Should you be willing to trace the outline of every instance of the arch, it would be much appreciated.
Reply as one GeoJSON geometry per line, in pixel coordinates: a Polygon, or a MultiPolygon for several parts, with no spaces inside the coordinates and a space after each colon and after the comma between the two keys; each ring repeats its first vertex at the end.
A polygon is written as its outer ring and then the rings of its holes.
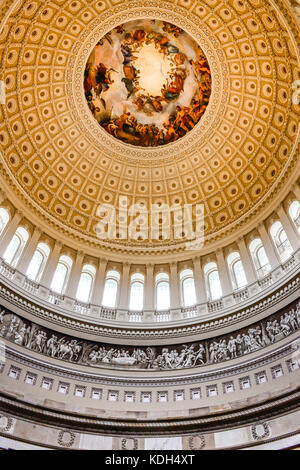
{"type": "Polygon", "coordinates": [[[38,244],[33,256],[28,267],[26,274],[28,278],[38,283],[40,279],[47,262],[50,253],[50,249],[49,246],[45,243],[42,242],[38,244]]]}
{"type": "Polygon", "coordinates": [[[61,294],[65,291],[70,274],[73,262],[71,258],[70,257],[66,255],[62,255],[59,259],[52,281],[50,289],[54,291],[61,294]]]}
{"type": "Polygon", "coordinates": [[[192,269],[185,269],[180,272],[181,295],[182,303],[183,307],[189,307],[197,304],[195,287],[194,278],[194,274],[192,269]]]}
{"type": "Polygon", "coordinates": [[[10,217],[9,213],[6,209],[1,207],[0,210],[0,235],[1,235],[8,223],[10,219],[10,217]]]}
{"type": "Polygon", "coordinates": [[[155,278],[156,303],[156,309],[159,310],[168,310],[170,307],[170,290],[169,275],[166,273],[158,273],[155,278]]]}
{"type": "Polygon", "coordinates": [[[268,274],[271,270],[271,266],[264,247],[262,242],[260,238],[254,238],[249,245],[249,250],[256,270],[258,277],[263,277],[268,274]]]}
{"type": "Polygon", "coordinates": [[[300,202],[297,200],[295,200],[290,204],[289,209],[289,213],[290,217],[295,225],[299,233],[300,233],[300,202]]]}
{"type": "Polygon", "coordinates": [[[23,227],[18,227],[10,242],[7,247],[5,252],[3,256],[4,260],[9,264],[14,267],[16,267],[21,255],[28,240],[29,234],[27,230],[23,227]]]}
{"type": "Polygon", "coordinates": [[[270,233],[274,244],[276,248],[282,262],[286,261],[292,254],[293,253],[293,249],[288,238],[286,233],[280,221],[275,221],[270,228],[270,233]]]}
{"type": "Polygon", "coordinates": [[[140,273],[135,273],[131,275],[130,288],[130,296],[129,309],[132,311],[142,311],[144,306],[144,275],[140,273]]]}
{"type": "Polygon", "coordinates": [[[219,276],[218,268],[216,263],[214,262],[208,262],[204,267],[204,273],[205,281],[208,297],[208,299],[212,301],[218,299],[222,297],[222,289],[219,276]]]}
{"type": "Polygon", "coordinates": [[[102,302],[103,307],[114,308],[116,307],[120,278],[120,273],[115,270],[111,270],[107,272],[106,277],[104,288],[102,302]]]}
{"type": "Polygon", "coordinates": [[[228,265],[231,279],[232,283],[234,289],[240,289],[246,286],[248,282],[245,273],[243,265],[240,257],[240,253],[236,251],[234,251],[228,255],[227,260],[228,265]]]}
{"type": "Polygon", "coordinates": [[[95,278],[96,273],[96,269],[93,265],[89,264],[87,264],[83,266],[80,278],[77,289],[76,298],[78,300],[87,303],[89,302],[95,278]]]}

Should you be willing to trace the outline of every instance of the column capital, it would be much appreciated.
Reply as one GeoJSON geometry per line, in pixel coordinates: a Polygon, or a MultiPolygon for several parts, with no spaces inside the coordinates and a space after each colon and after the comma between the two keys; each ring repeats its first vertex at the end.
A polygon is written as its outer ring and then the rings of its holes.
{"type": "Polygon", "coordinates": [[[42,229],[40,227],[36,226],[35,227],[33,233],[37,235],[41,235],[42,233],[42,229]]]}
{"type": "Polygon", "coordinates": [[[57,240],[55,240],[54,248],[59,249],[61,249],[63,247],[63,243],[61,241],[57,240]]]}
{"type": "Polygon", "coordinates": [[[0,190],[0,203],[2,203],[6,198],[6,194],[1,188],[0,190]]]}
{"type": "Polygon", "coordinates": [[[150,270],[154,269],[155,264],[153,263],[147,263],[146,266],[146,270],[149,270],[152,269],[150,270]]]}

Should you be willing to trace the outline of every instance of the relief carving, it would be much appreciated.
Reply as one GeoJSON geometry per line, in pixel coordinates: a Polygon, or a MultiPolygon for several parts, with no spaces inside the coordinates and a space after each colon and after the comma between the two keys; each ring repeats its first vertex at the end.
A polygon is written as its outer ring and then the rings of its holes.
{"type": "Polygon", "coordinates": [[[180,345],[147,347],[129,347],[113,346],[95,342],[81,340],[55,332],[23,319],[18,316],[3,309],[0,313],[0,337],[36,352],[55,358],[75,363],[98,367],[162,370],[180,369],[197,367],[208,364],[214,364],[237,358],[256,351],[275,342],[280,340],[293,333],[300,328],[300,302],[294,302],[289,307],[254,325],[214,339],[180,345]]]}

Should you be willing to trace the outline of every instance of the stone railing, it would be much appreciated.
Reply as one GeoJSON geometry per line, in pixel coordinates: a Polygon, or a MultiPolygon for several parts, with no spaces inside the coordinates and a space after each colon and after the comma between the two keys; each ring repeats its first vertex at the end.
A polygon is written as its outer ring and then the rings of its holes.
{"type": "Polygon", "coordinates": [[[84,303],[70,297],[53,292],[48,288],[33,281],[16,269],[8,265],[4,260],[0,258],[0,281],[6,286],[22,295],[32,302],[71,317],[78,318],[78,314],[82,319],[93,320],[115,321],[121,323],[142,324],[152,324],[166,322],[177,322],[196,319],[207,320],[214,319],[248,306],[264,297],[269,295],[299,272],[300,260],[300,249],[287,260],[265,276],[257,281],[216,300],[208,301],[189,307],[178,306],[178,308],[161,311],[153,310],[137,312],[116,308],[108,308],[98,305],[84,303]]]}

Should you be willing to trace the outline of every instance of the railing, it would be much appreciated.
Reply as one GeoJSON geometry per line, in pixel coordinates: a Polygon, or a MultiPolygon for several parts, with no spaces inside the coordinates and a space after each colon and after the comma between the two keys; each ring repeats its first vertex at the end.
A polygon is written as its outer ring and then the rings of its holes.
{"type": "Polygon", "coordinates": [[[197,316],[198,315],[197,306],[198,305],[194,305],[194,306],[182,308],[181,309],[182,318],[193,318],[197,316]]]}
{"type": "Polygon", "coordinates": [[[47,307],[47,303],[55,311],[71,315],[80,315],[88,317],[95,320],[100,319],[106,321],[114,321],[136,323],[154,323],[187,320],[192,320],[200,316],[211,315],[206,318],[217,318],[224,314],[248,305],[252,302],[259,300],[262,296],[278,287],[288,278],[295,274],[300,263],[300,249],[291,256],[274,270],[269,272],[263,277],[241,289],[234,291],[230,294],[218,299],[187,307],[178,306],[178,308],[161,311],[155,311],[157,310],[136,312],[114,308],[109,308],[98,305],[85,303],[57,293],[31,280],[25,275],[5,262],[4,260],[0,258],[0,279],[15,292],[26,293],[26,298],[47,307]]]}
{"type": "Polygon", "coordinates": [[[171,318],[170,311],[168,310],[164,311],[156,311],[155,310],[154,315],[156,319],[156,322],[161,322],[170,321],[170,316],[171,318]]]}
{"type": "Polygon", "coordinates": [[[248,289],[246,286],[245,288],[243,288],[233,292],[233,296],[234,298],[237,302],[241,302],[249,298],[249,294],[248,289]]]}
{"type": "Polygon", "coordinates": [[[209,301],[208,304],[208,312],[212,313],[215,312],[222,310],[223,306],[223,300],[221,299],[217,299],[219,300],[209,301]]]}
{"type": "Polygon", "coordinates": [[[100,314],[100,318],[106,319],[109,320],[115,320],[117,314],[116,309],[107,308],[105,307],[101,307],[100,314]]]}

